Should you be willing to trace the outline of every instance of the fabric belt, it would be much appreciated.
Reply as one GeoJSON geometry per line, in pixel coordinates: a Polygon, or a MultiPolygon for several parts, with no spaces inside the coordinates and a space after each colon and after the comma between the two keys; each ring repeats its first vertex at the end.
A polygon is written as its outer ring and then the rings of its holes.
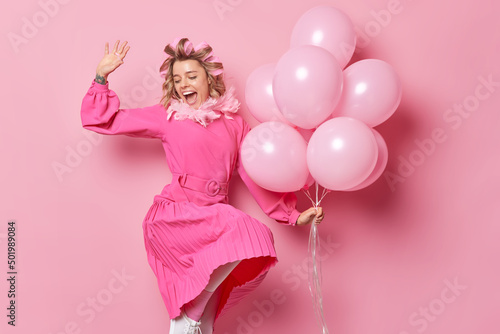
{"type": "Polygon", "coordinates": [[[172,173],[172,177],[177,179],[179,184],[181,187],[196,191],[205,193],[212,197],[219,195],[228,195],[228,183],[224,182],[214,179],[205,179],[193,176],[185,173],[181,174],[177,173],[172,173]]]}

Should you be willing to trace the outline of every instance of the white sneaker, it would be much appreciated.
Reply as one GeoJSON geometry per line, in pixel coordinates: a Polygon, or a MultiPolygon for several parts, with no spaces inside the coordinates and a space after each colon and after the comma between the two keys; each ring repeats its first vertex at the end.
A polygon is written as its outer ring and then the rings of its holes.
{"type": "Polygon", "coordinates": [[[170,324],[170,329],[169,334],[202,334],[201,327],[200,329],[201,322],[198,322],[191,319],[182,311],[181,315],[174,319],[171,319],[170,324]]]}

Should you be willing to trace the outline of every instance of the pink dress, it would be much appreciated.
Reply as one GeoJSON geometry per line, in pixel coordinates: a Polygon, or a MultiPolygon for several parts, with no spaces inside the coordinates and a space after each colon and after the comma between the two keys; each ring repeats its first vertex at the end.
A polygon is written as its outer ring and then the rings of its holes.
{"type": "Polygon", "coordinates": [[[93,81],[82,102],[81,115],[83,127],[101,134],[122,134],[134,137],[156,138],[162,140],[168,165],[172,174],[172,181],[164,187],[161,193],[155,196],[142,224],[148,262],[156,276],[161,295],[171,318],[179,316],[182,306],[196,297],[205,287],[213,270],[225,263],[242,260],[221,286],[222,295],[216,317],[233,305],[258,286],[268,271],[277,261],[272,235],[269,228],[254,218],[228,204],[227,188],[234,171],[238,173],[261,208],[269,217],[280,223],[294,225],[300,213],[296,208],[297,196],[293,193],[279,193],[266,190],[255,184],[249,177],[240,163],[240,144],[251,128],[238,113],[232,114],[233,120],[222,116],[205,126],[191,119],[180,120],[167,116],[167,110],[160,104],[138,109],[119,109],[120,103],[116,94],[106,86],[93,81]]]}

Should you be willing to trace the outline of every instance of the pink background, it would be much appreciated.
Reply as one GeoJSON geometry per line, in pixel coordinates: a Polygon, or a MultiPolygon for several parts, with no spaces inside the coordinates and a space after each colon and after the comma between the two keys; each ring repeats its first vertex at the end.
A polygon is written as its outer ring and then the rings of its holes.
{"type": "MultiPolygon", "coordinates": [[[[141,224],[153,198],[171,178],[159,141],[121,136],[99,136],[81,128],[79,111],[82,99],[92,81],[106,41],[128,40],[131,48],[124,65],[109,77],[110,85],[126,107],[149,106],[162,96],[156,73],[163,59],[163,47],[177,36],[187,36],[196,44],[206,39],[221,59],[242,103],[246,79],[255,67],[278,60],[288,49],[292,28],[302,13],[316,5],[333,5],[349,14],[361,37],[354,59],[378,58],[393,64],[403,83],[402,105],[390,119],[376,128],[387,141],[390,155],[387,170],[375,184],[361,191],[329,193],[322,204],[327,215],[320,229],[323,245],[324,308],[331,334],[498,333],[500,304],[498,265],[500,222],[499,130],[500,80],[499,4],[491,0],[469,0],[413,1],[409,0],[269,1],[265,0],[111,1],[28,0],[10,3],[0,14],[2,87],[1,138],[0,281],[1,333],[168,333],[169,322],[153,274],[146,261],[141,224]],[[7,325],[6,237],[8,220],[17,221],[17,328],[7,325]],[[53,165],[66,165],[69,170],[58,177],[53,165]],[[465,104],[463,116],[453,110],[454,104],[465,104]],[[219,14],[213,5],[225,4],[225,11],[219,14]],[[485,87],[480,78],[494,82],[485,87]],[[13,45],[8,37],[23,41],[13,45]],[[390,17],[379,13],[392,9],[390,17]]],[[[274,233],[280,262],[260,288],[220,320],[217,334],[276,333],[318,333],[304,270],[298,270],[307,259],[308,228],[293,228],[279,225],[265,216],[239,178],[233,179],[230,194],[232,204],[266,223],[274,233]]],[[[298,210],[307,210],[311,202],[299,192],[298,210]]],[[[258,123],[244,107],[241,113],[252,127],[258,123]]]]}

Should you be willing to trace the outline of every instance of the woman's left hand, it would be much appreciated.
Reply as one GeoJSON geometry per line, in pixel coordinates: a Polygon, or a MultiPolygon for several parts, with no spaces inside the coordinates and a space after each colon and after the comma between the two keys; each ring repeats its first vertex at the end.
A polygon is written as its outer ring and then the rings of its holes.
{"type": "Polygon", "coordinates": [[[315,216],[316,218],[316,223],[318,224],[323,220],[324,216],[323,210],[321,206],[316,208],[312,207],[301,213],[297,220],[297,225],[306,225],[312,223],[314,219],[315,216]]]}

